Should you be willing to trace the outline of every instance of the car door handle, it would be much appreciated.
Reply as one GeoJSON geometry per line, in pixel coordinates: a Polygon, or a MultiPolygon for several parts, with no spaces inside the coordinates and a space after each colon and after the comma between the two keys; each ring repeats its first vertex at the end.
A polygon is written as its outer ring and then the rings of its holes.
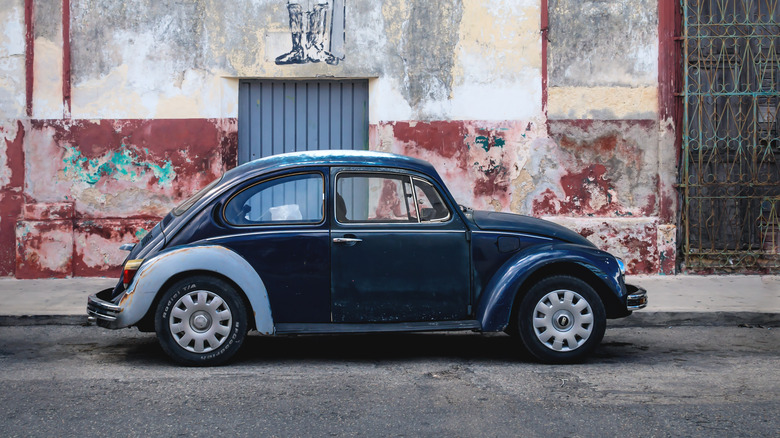
{"type": "Polygon", "coordinates": [[[357,238],[337,237],[338,238],[333,238],[333,242],[335,243],[342,244],[350,244],[354,245],[355,243],[362,242],[362,239],[357,238]]]}

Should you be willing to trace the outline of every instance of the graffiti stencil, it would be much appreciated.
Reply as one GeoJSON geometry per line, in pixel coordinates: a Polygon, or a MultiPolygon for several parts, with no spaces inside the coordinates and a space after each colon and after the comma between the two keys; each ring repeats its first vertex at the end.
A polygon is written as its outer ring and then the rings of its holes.
{"type": "Polygon", "coordinates": [[[289,24],[292,41],[292,50],[277,57],[274,62],[279,65],[325,62],[334,66],[344,59],[344,27],[345,15],[344,0],[288,0],[289,24]],[[302,3],[306,4],[309,9],[305,11],[302,3]]]}

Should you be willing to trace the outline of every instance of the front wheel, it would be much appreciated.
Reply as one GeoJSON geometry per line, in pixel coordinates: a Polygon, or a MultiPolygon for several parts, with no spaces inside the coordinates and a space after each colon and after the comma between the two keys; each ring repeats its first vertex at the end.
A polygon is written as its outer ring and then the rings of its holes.
{"type": "Polygon", "coordinates": [[[517,328],[523,342],[531,354],[541,361],[551,363],[566,363],[575,362],[582,359],[600,343],[606,329],[606,313],[600,298],[591,286],[580,279],[568,276],[552,276],[544,279],[535,284],[524,297],[517,312],[517,328]]]}
{"type": "Polygon", "coordinates": [[[195,276],[176,282],[164,293],[157,307],[155,317],[155,328],[159,342],[164,351],[175,361],[184,365],[205,366],[218,365],[228,360],[238,351],[247,333],[247,312],[241,296],[231,285],[219,279],[206,276],[195,276]]]}

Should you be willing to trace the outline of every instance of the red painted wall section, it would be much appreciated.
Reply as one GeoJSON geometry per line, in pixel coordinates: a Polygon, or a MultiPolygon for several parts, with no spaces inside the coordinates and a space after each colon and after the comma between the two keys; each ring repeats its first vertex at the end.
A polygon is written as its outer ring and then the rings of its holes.
{"type": "Polygon", "coordinates": [[[235,163],[237,137],[235,120],[194,120],[103,120],[97,121],[75,120],[53,120],[33,121],[25,146],[27,173],[36,177],[25,180],[25,193],[37,202],[74,202],[76,217],[158,217],[163,215],[176,203],[220,175],[229,163],[235,163]]]}
{"type": "Polygon", "coordinates": [[[0,122],[0,276],[8,276],[13,275],[15,269],[16,227],[16,221],[21,213],[24,203],[23,189],[25,176],[24,155],[24,143],[26,131],[25,123],[19,121],[0,122]]]}
{"type": "Polygon", "coordinates": [[[138,242],[142,237],[156,225],[157,219],[98,219],[94,220],[77,220],[74,224],[74,253],[73,276],[118,276],[121,271],[121,264],[128,253],[118,250],[118,244],[138,242]]]}
{"type": "Polygon", "coordinates": [[[391,122],[370,126],[370,143],[373,149],[403,154],[428,160],[435,166],[458,201],[473,208],[512,212],[548,218],[578,231],[602,248],[624,257],[633,273],[674,273],[674,228],[659,222],[660,205],[674,200],[659,194],[658,153],[658,128],[655,120],[550,120],[545,124],[529,121],[486,122],[474,121],[391,122]]]}
{"type": "Polygon", "coordinates": [[[548,123],[550,138],[558,145],[557,155],[561,164],[558,187],[547,188],[541,195],[535,198],[533,211],[537,214],[554,215],[637,217],[658,215],[657,179],[657,122],[649,120],[596,121],[592,120],[552,120],[548,123]]]}
{"type": "Polygon", "coordinates": [[[460,201],[476,208],[485,208],[537,215],[559,215],[593,217],[608,217],[655,216],[658,210],[657,181],[657,130],[655,122],[649,120],[627,121],[551,120],[546,127],[532,122],[484,122],[462,121],[422,122],[396,122],[370,126],[370,141],[377,149],[418,157],[432,162],[460,201]]]}
{"type": "Polygon", "coordinates": [[[13,132],[6,128],[3,132],[8,158],[0,174],[3,214],[0,220],[0,244],[11,251],[0,252],[0,275],[15,275],[19,278],[116,275],[126,254],[117,248],[121,243],[138,241],[170,209],[201,187],[236,165],[237,149],[237,119],[177,119],[166,120],[32,120],[26,129],[21,126],[13,132]]]}
{"type": "Polygon", "coordinates": [[[69,220],[54,220],[52,221],[18,221],[16,229],[16,268],[15,272],[16,278],[22,279],[43,278],[63,278],[71,275],[73,263],[72,257],[73,247],[73,222],[69,220]]]}
{"type": "Polygon", "coordinates": [[[522,165],[528,158],[529,152],[534,149],[533,143],[542,137],[545,129],[534,122],[508,121],[504,122],[454,121],[436,121],[432,122],[395,122],[369,126],[370,142],[376,149],[420,158],[432,162],[458,201],[475,208],[508,211],[513,209],[513,187],[521,177],[522,165]]]}

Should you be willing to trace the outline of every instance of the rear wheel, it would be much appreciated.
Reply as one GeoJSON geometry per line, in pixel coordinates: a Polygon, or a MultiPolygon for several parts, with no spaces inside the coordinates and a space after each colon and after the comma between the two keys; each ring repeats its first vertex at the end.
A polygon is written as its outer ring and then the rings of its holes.
{"type": "Polygon", "coordinates": [[[172,359],[181,364],[199,366],[211,366],[223,363],[232,357],[239,349],[247,333],[247,312],[241,296],[231,285],[219,279],[206,276],[195,276],[180,281],[171,286],[164,294],[156,309],[155,320],[155,329],[159,342],[163,349],[172,359]]]}
{"type": "Polygon", "coordinates": [[[577,278],[568,276],[552,276],[544,279],[535,284],[524,297],[517,312],[516,326],[520,336],[528,350],[540,361],[551,363],[564,363],[575,362],[582,359],[594,349],[602,340],[606,326],[606,313],[600,298],[593,288],[585,282],[577,278]]]}

